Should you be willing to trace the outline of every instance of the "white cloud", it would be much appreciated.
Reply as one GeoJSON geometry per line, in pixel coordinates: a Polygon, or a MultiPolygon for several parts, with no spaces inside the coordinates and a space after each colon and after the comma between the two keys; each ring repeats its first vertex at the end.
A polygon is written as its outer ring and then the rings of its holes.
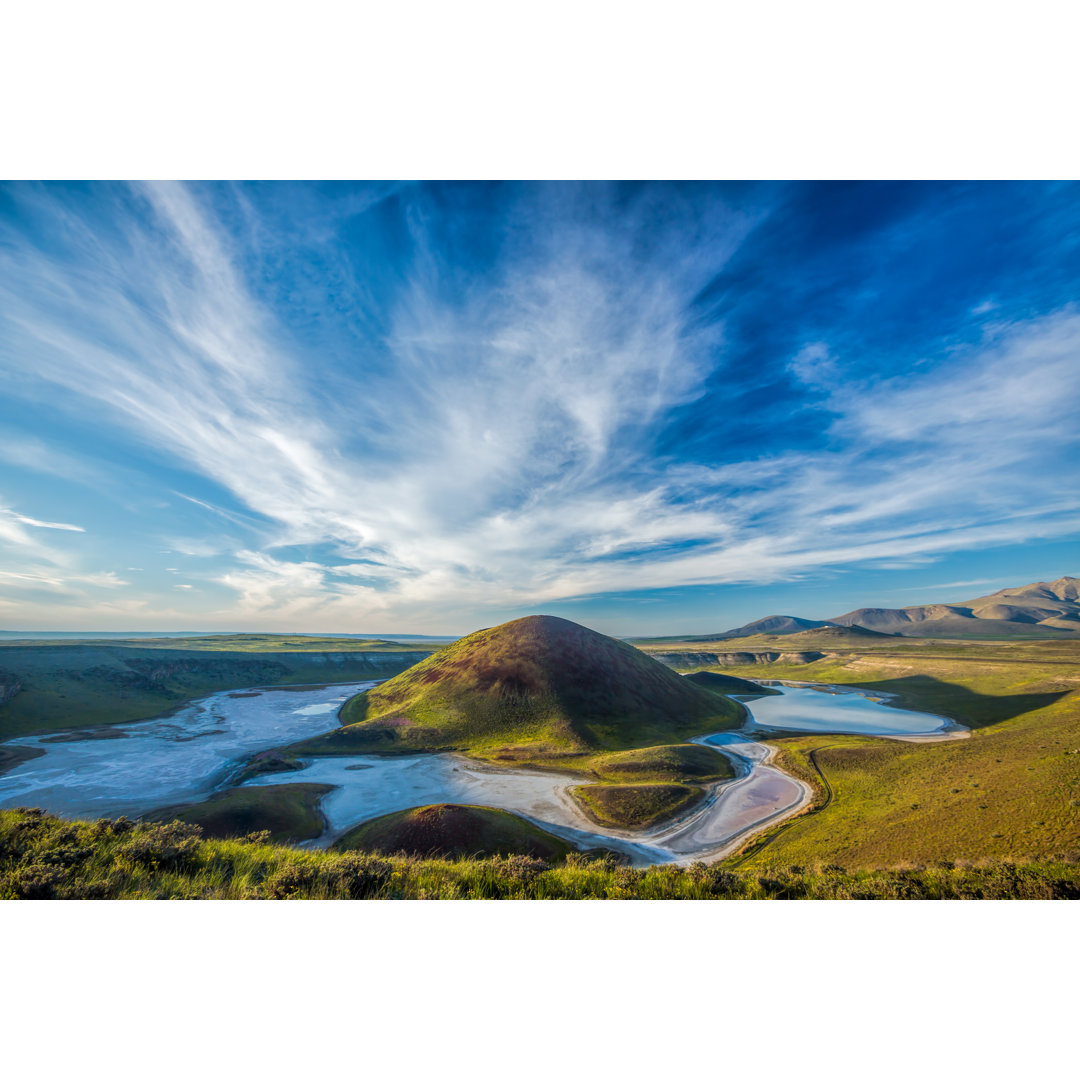
{"type": "Polygon", "coordinates": [[[37,546],[38,542],[20,526],[83,533],[85,529],[77,525],[39,520],[19,513],[9,508],[0,507],[0,540],[13,544],[31,546],[37,546]]]}
{"type": "Polygon", "coordinates": [[[71,583],[104,588],[112,588],[128,586],[131,582],[121,579],[114,571],[101,571],[92,573],[71,575],[68,579],[71,583]]]}
{"type": "Polygon", "coordinates": [[[955,589],[987,585],[1005,585],[1009,583],[1004,579],[976,579],[910,587],[906,587],[894,591],[903,592],[955,589]]]}
{"type": "Polygon", "coordinates": [[[77,593],[81,591],[80,587],[87,586],[98,588],[114,588],[126,586],[131,583],[121,579],[113,571],[101,571],[89,573],[66,573],[60,574],[25,569],[21,571],[0,571],[0,580],[6,581],[10,587],[33,588],[44,588],[70,593],[77,593]]]}
{"type": "Polygon", "coordinates": [[[836,361],[825,342],[817,341],[803,346],[788,365],[789,369],[802,383],[813,388],[824,388],[835,382],[838,376],[836,361]]]}
{"type": "MultiPolygon", "coordinates": [[[[38,376],[220,485],[271,526],[218,580],[237,594],[237,611],[279,626],[303,618],[346,629],[380,613],[421,626],[459,625],[453,611],[535,604],[581,594],[706,583],[775,581],[851,561],[911,561],[986,544],[1064,535],[1080,528],[1077,481],[1055,470],[1063,446],[1076,441],[1080,380],[1080,315],[1071,310],[1026,323],[990,327],[986,342],[906,377],[851,385],[834,377],[844,361],[823,341],[807,343],[790,370],[827,396],[832,419],[827,449],[762,458],[746,446],[742,459],[717,467],[663,465],[653,453],[656,426],[673,409],[698,397],[723,351],[722,327],[703,332],[688,316],[689,301],[738,245],[754,222],[731,215],[702,242],[672,246],[655,265],[630,257],[633,229],[591,230],[562,217],[528,223],[543,242],[510,258],[498,287],[480,292],[440,279],[421,220],[413,220],[416,264],[380,346],[393,357],[390,374],[356,354],[356,377],[329,400],[311,391],[302,365],[244,286],[225,236],[187,188],[169,184],[139,189],[155,213],[155,229],[131,229],[126,251],[96,252],[81,275],[26,251],[9,261],[4,301],[21,350],[34,354],[38,376]],[[337,555],[291,561],[280,554],[285,545],[322,545],[337,555]]],[[[210,556],[214,545],[162,538],[180,551],[210,556]]],[[[198,499],[182,496],[239,524],[245,519],[198,499]]],[[[8,526],[48,524],[9,517],[8,526]]]]}
{"type": "Polygon", "coordinates": [[[64,531],[85,532],[84,528],[77,525],[62,523],[44,521],[17,514],[13,514],[14,519],[20,523],[35,527],[59,530],[64,531]]]}
{"type": "Polygon", "coordinates": [[[19,585],[26,583],[36,586],[63,587],[64,582],[61,578],[39,573],[31,573],[0,570],[0,580],[19,585]]]}

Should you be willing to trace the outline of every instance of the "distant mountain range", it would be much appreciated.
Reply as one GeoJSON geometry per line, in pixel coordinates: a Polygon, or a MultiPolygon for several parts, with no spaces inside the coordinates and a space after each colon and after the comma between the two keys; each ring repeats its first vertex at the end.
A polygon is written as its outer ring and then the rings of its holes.
{"type": "Polygon", "coordinates": [[[1058,637],[1080,632],[1080,577],[1063,577],[1051,582],[1038,582],[1023,586],[1005,588],[989,595],[957,603],[921,605],[899,608],[861,608],[827,620],[812,620],[786,615],[770,616],[721,633],[684,639],[690,641],[711,641],[760,635],[785,635],[817,630],[829,636],[846,629],[846,636],[977,637],[1036,636],[1041,635],[1058,637]]]}

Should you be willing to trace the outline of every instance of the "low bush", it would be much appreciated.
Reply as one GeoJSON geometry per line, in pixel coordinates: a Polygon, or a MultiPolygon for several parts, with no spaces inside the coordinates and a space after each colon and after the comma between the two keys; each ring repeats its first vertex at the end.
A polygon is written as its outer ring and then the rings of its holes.
{"type": "Polygon", "coordinates": [[[260,842],[259,837],[245,840],[204,840],[195,826],[179,823],[137,825],[127,821],[69,822],[33,810],[0,811],[0,899],[210,898],[333,899],[986,899],[1080,899],[1080,861],[1076,852],[1064,852],[1059,860],[1045,863],[985,860],[976,865],[964,861],[906,868],[846,870],[838,866],[770,865],[750,872],[701,863],[630,868],[609,852],[598,855],[575,852],[558,864],[518,853],[503,857],[441,859],[380,855],[362,851],[310,852],[260,842]]]}

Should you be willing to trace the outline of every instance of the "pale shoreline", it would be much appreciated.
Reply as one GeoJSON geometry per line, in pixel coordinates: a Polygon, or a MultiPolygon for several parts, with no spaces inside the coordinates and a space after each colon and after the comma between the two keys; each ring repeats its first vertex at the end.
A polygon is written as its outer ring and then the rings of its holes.
{"type": "MultiPolygon", "coordinates": [[[[489,765],[455,753],[383,756],[363,755],[306,758],[302,770],[253,777],[242,786],[267,786],[304,780],[329,784],[332,789],[318,801],[325,826],[320,836],[299,846],[323,849],[354,826],[388,813],[437,802],[485,805],[515,813],[582,850],[612,849],[637,866],[720,861],[758,834],[802,812],[814,799],[812,787],[773,764],[779,748],[768,741],[774,734],[830,734],[928,742],[970,737],[970,732],[939,716],[943,730],[910,734],[815,730],[763,725],[754,716],[752,701],[781,701],[774,696],[739,701],[746,714],[740,729],[704,735],[688,740],[724,754],[737,768],[736,778],[703,785],[707,795],[682,815],[645,830],[607,828],[588,818],[569,790],[583,783],[581,775],[489,765]]],[[[310,731],[316,715],[338,714],[343,701],[326,683],[316,687],[230,689],[189,704],[196,734],[161,719],[122,725],[134,737],[114,744],[124,751],[108,751],[97,738],[49,743],[40,757],[18,764],[0,784],[0,789],[23,787],[16,800],[23,802],[49,790],[60,799],[49,809],[64,814],[145,813],[157,807],[207,796],[227,787],[235,765],[251,757],[249,752],[234,760],[220,755],[225,746],[249,739],[265,746],[271,725],[287,740],[298,724],[310,731]],[[194,758],[175,755],[196,737],[210,755],[194,758]],[[126,758],[134,769],[117,786],[114,776],[126,758]],[[168,765],[173,785],[162,791],[160,766],[168,765]],[[77,794],[88,780],[95,791],[88,802],[77,794]],[[62,772],[67,762],[74,769],[66,783],[62,772]],[[200,770],[216,765],[213,779],[200,770]],[[147,768],[159,760],[158,772],[147,768]],[[88,767],[94,775],[81,778],[88,767]]],[[[838,687],[837,692],[856,693],[877,705],[890,705],[883,697],[854,687],[838,687]]],[[[793,689],[817,684],[795,683],[793,689]]]]}

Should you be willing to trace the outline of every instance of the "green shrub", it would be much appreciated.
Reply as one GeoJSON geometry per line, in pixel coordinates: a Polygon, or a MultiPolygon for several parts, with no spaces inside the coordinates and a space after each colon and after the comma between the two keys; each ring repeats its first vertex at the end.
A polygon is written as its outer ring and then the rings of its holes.
{"type": "Polygon", "coordinates": [[[130,838],[117,847],[115,854],[118,858],[152,870],[191,871],[197,863],[202,830],[199,826],[176,821],[166,824],[143,825],[131,830],[130,838]]]}
{"type": "Polygon", "coordinates": [[[686,867],[668,864],[637,869],[621,864],[616,855],[575,852],[558,864],[519,853],[508,857],[439,859],[379,855],[361,851],[310,852],[269,844],[200,838],[197,827],[177,823],[135,826],[128,822],[71,823],[37,812],[0,810],[0,899],[210,898],[483,899],[1080,899],[1080,866],[1076,850],[1044,864],[989,859],[981,863],[936,861],[932,865],[889,869],[846,870],[839,866],[770,865],[754,872],[698,862],[686,867]]]}

